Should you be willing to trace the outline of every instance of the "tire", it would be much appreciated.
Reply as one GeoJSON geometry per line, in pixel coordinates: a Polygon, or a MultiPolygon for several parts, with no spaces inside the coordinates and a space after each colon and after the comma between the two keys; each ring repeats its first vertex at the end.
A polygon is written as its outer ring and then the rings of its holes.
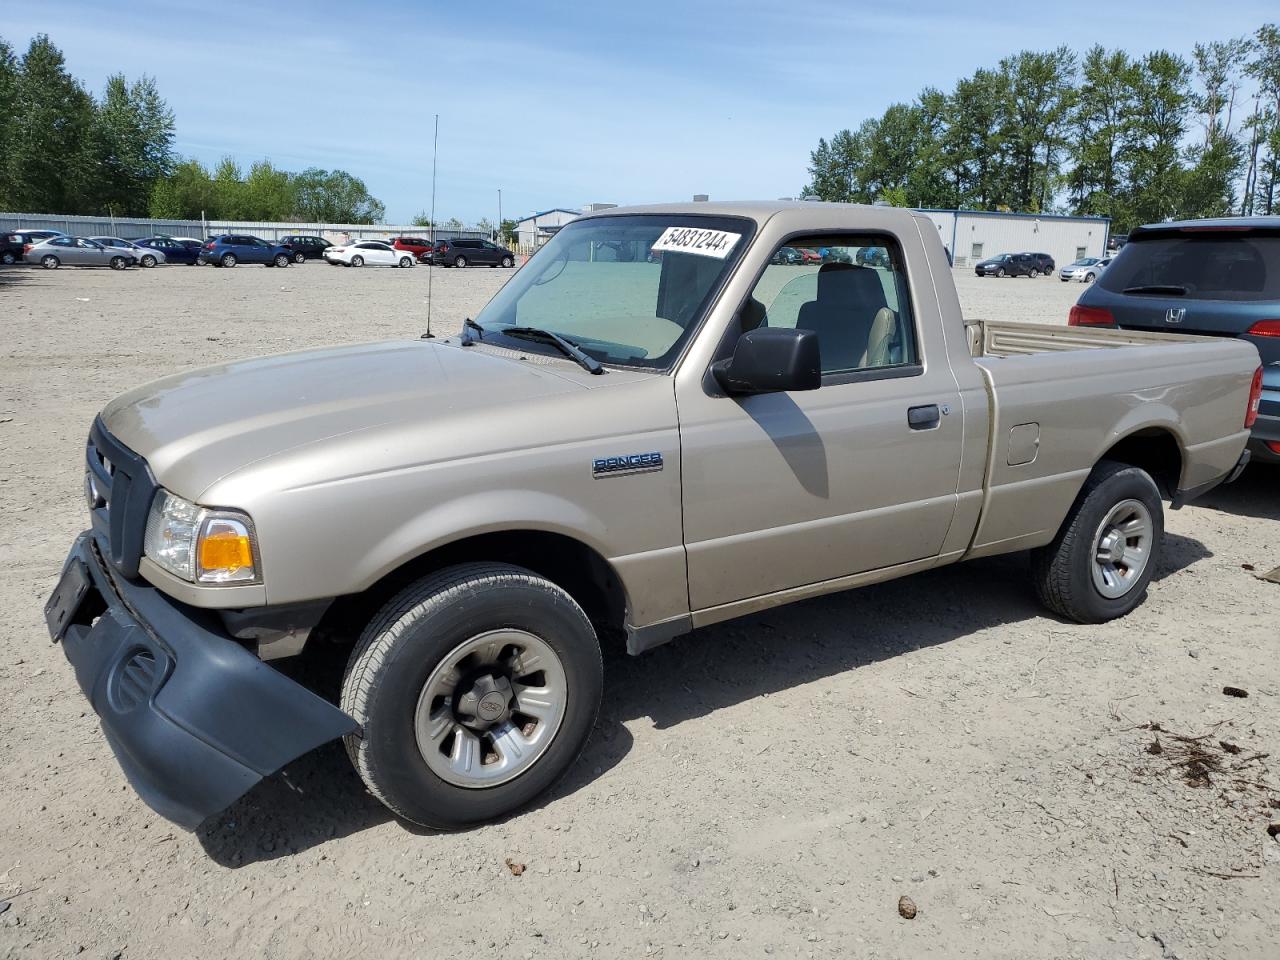
{"type": "Polygon", "coordinates": [[[300,264],[304,263],[305,259],[305,255],[301,252],[298,252],[293,255],[293,262],[296,264],[300,264]]]}
{"type": "Polygon", "coordinates": [[[157,259],[151,255],[145,255],[141,257],[140,262],[141,266],[145,268],[154,268],[157,264],[157,259]]]}
{"type": "Polygon", "coordinates": [[[360,733],[343,738],[350,758],[371,793],[401,818],[429,827],[451,829],[504,816],[530,803],[557,782],[579,756],[594,725],[604,682],[601,651],[594,629],[579,605],[561,588],[525,569],[505,564],[467,563],[443,570],[412,584],[387,603],[363,632],[351,655],[342,686],[341,708],[360,723],[360,733]],[[529,722],[519,706],[518,682],[501,693],[485,686],[493,676],[474,674],[486,660],[478,654],[453,670],[449,662],[471,643],[511,653],[509,680],[519,680],[519,658],[505,638],[539,646],[541,662],[549,668],[525,677],[542,676],[529,682],[552,692],[530,702],[559,712],[556,720],[529,722]],[[470,715],[476,724],[486,702],[510,714],[493,722],[509,736],[519,736],[526,753],[514,751],[504,757],[496,741],[471,733],[461,721],[470,715]],[[475,743],[467,769],[445,749],[463,754],[462,745],[475,743]],[[477,706],[472,716],[455,706],[469,698],[477,706]],[[543,742],[535,739],[543,722],[548,724],[543,742]],[[447,698],[430,694],[441,689],[454,690],[447,698]],[[481,701],[473,697],[481,688],[490,691],[481,701]],[[463,777],[463,784],[443,777],[463,777]]]}
{"type": "Polygon", "coordinates": [[[110,268],[114,270],[127,270],[128,264],[124,257],[117,256],[112,258],[109,262],[110,268]]]}
{"type": "Polygon", "coordinates": [[[1029,272],[1028,276],[1033,279],[1037,278],[1039,275],[1039,271],[1035,268],[1031,268],[1029,272]]]}
{"type": "Polygon", "coordinates": [[[236,266],[238,262],[237,258],[234,254],[226,253],[221,258],[219,262],[219,266],[226,268],[232,268],[236,266]]]}
{"type": "Polygon", "coordinates": [[[1053,542],[1031,552],[1033,580],[1038,597],[1046,607],[1065,618],[1081,623],[1102,623],[1126,615],[1141,602],[1160,559],[1164,529],[1163,509],[1157,484],[1145,470],[1127,464],[1103,460],[1093,469],[1053,542]],[[1101,560],[1104,553],[1122,550],[1126,555],[1141,546],[1142,563],[1112,563],[1101,560]],[[1138,526],[1124,520],[1131,515],[1147,529],[1145,544],[1136,543],[1138,526]],[[1115,583],[1108,583],[1104,570],[1109,565],[1115,583]],[[1127,569],[1127,574],[1117,576],[1116,571],[1127,569]]]}
{"type": "Polygon", "coordinates": [[[291,259],[287,254],[277,254],[274,259],[274,266],[278,268],[286,268],[290,265],[291,259]]]}
{"type": "Polygon", "coordinates": [[[453,260],[453,265],[458,268],[467,268],[468,262],[465,256],[458,256],[453,260]]]}
{"type": "Polygon", "coordinates": [[[413,266],[413,262],[412,258],[406,256],[400,258],[399,263],[400,268],[408,268],[413,266]]]}
{"type": "Polygon", "coordinates": [[[362,256],[356,255],[351,258],[349,265],[352,267],[360,267],[364,265],[364,260],[362,256]]]}
{"type": "Polygon", "coordinates": [[[1083,282],[1087,284],[1092,282],[1096,279],[1096,275],[1092,273],[1087,273],[1083,279],[1083,282]]]}
{"type": "Polygon", "coordinates": [[[12,265],[16,263],[17,259],[13,253],[9,252],[4,252],[0,257],[0,263],[7,265],[12,265]]]}
{"type": "Polygon", "coordinates": [[[512,268],[514,265],[514,259],[509,256],[505,256],[502,258],[501,265],[502,267],[508,269],[512,268]]]}
{"type": "Polygon", "coordinates": [[[1006,277],[1006,270],[1002,267],[997,269],[996,276],[1002,278],[1006,277]]]}
{"type": "Polygon", "coordinates": [[[53,255],[46,255],[41,258],[41,266],[45,269],[51,270],[56,269],[60,266],[60,262],[59,258],[53,255]]]}

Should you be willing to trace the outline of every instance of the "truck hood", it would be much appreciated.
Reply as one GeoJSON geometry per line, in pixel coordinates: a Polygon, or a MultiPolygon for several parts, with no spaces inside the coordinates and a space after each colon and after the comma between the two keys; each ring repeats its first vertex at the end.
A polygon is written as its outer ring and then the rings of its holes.
{"type": "Polygon", "coordinates": [[[552,368],[458,347],[413,340],[318,349],[228,363],[175,375],[141,386],[113,400],[102,412],[103,425],[115,438],[146,459],[160,484],[192,499],[221,478],[259,460],[318,441],[394,423],[428,421],[464,411],[468,414],[584,389],[552,368]]]}

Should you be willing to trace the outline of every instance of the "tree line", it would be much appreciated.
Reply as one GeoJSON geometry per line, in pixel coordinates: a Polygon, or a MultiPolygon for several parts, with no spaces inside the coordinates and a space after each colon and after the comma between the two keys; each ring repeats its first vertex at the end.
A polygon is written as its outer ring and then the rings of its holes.
{"type": "Polygon", "coordinates": [[[192,219],[311,221],[335,223],[376,223],[385,219],[384,204],[371,196],[362,180],[342,170],[307,169],[297,173],[279,169],[266,160],[253,163],[246,174],[232,158],[225,158],[211,171],[196,159],[180,159],[174,151],[175,118],[152,78],[144,76],[130,83],[123,74],[110,75],[100,96],[95,97],[67,71],[63,54],[45,35],[37,35],[22,57],[0,36],[0,209],[39,213],[192,219]]]}
{"type": "Polygon", "coordinates": [[[1250,36],[1196,44],[1189,59],[1163,49],[1138,56],[1096,45],[1080,56],[1065,46],[1049,51],[1022,51],[958,81],[950,94],[929,86],[911,103],[894,103],[880,116],[821,140],[810,155],[810,180],[803,194],[826,200],[928,207],[1110,216],[1118,233],[1143,223],[1175,218],[1280,212],[1280,29],[1269,23],[1250,36]]]}

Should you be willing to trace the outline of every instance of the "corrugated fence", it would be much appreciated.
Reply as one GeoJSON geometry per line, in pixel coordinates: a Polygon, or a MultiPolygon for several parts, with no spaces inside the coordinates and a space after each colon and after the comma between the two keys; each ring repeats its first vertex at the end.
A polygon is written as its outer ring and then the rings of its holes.
{"type": "MultiPolygon", "coordinates": [[[[347,237],[357,239],[402,236],[427,237],[432,232],[427,228],[411,225],[260,222],[217,220],[174,220],[143,218],[102,217],[0,212],[0,231],[31,229],[57,230],[72,236],[116,236],[131,240],[158,234],[199,239],[224,233],[247,233],[272,242],[286,235],[318,235],[337,242],[347,237]]],[[[437,227],[434,234],[439,237],[488,238],[487,232],[470,228],[453,230],[437,227]]]]}

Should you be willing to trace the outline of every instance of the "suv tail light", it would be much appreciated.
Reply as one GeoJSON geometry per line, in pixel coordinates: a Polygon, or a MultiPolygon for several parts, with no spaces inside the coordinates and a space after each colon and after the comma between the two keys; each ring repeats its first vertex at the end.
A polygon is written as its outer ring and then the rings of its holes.
{"type": "Polygon", "coordinates": [[[1247,335],[1265,337],[1280,337],[1280,320],[1271,319],[1273,320],[1262,320],[1252,325],[1247,331],[1247,335]]]}
{"type": "Polygon", "coordinates": [[[215,246],[215,241],[210,241],[205,244],[205,250],[213,250],[215,246]]]}
{"type": "Polygon", "coordinates": [[[1116,325],[1114,317],[1110,310],[1104,308],[1084,306],[1076,303],[1070,310],[1068,325],[1079,327],[1109,327],[1114,328],[1116,325]]]}
{"type": "Polygon", "coordinates": [[[1263,385],[1263,369],[1260,365],[1256,370],[1252,381],[1244,425],[1245,430],[1252,428],[1258,419],[1263,385]]]}
{"type": "Polygon", "coordinates": [[[29,242],[23,244],[23,249],[24,255],[29,252],[33,248],[33,244],[29,242]]]}

